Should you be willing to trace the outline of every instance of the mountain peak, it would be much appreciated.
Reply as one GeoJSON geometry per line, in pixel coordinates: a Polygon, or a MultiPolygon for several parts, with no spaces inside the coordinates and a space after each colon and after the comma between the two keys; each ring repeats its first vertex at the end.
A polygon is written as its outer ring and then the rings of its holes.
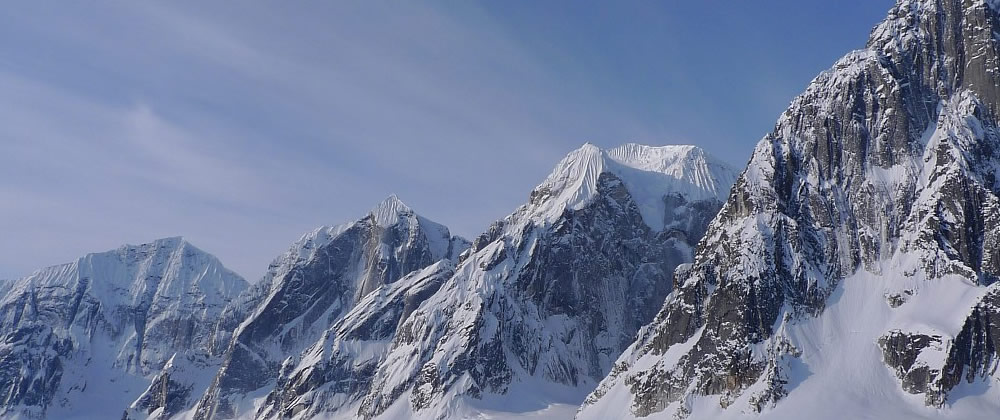
{"type": "Polygon", "coordinates": [[[181,236],[173,236],[171,237],[167,237],[151,240],[151,241],[138,244],[131,244],[129,243],[119,246],[118,251],[142,249],[177,249],[190,244],[181,236]]]}
{"type": "Polygon", "coordinates": [[[370,223],[382,228],[389,228],[405,222],[417,225],[424,231],[431,244],[433,255],[443,258],[448,252],[452,238],[450,231],[446,226],[421,216],[415,212],[394,194],[392,194],[375,206],[363,217],[350,222],[334,226],[321,226],[301,236],[290,248],[288,252],[297,258],[307,260],[313,258],[316,251],[324,247],[342,234],[361,223],[370,223]]]}
{"type": "Polygon", "coordinates": [[[565,208],[578,209],[588,203],[596,195],[598,178],[603,173],[613,174],[624,183],[639,207],[644,219],[651,228],[658,230],[663,228],[664,206],[663,197],[669,195],[680,195],[690,201],[712,200],[725,201],[736,178],[736,171],[723,162],[713,158],[700,147],[689,145],[652,146],[630,143],[611,149],[604,150],[590,143],[586,143],[566,156],[555,168],[546,180],[535,189],[534,196],[547,198],[539,203],[539,211],[545,215],[555,217],[565,208]]]}
{"type": "Polygon", "coordinates": [[[115,256],[125,262],[135,263],[151,257],[170,259],[186,255],[202,261],[217,263],[221,266],[221,262],[212,254],[201,249],[189,242],[182,236],[174,236],[161,238],[138,244],[124,244],[116,249],[103,252],[89,253],[79,261],[88,261],[115,256]]]}
{"type": "Polygon", "coordinates": [[[696,200],[715,198],[721,201],[725,201],[735,177],[735,171],[726,163],[713,157],[702,148],[692,145],[677,145],[651,146],[632,143],[628,143],[606,151],[607,156],[622,165],[644,171],[664,174],[683,182],[674,186],[691,188],[678,188],[676,192],[696,200]]]}
{"type": "MultiPolygon", "coordinates": [[[[219,280],[221,284],[204,287],[221,287],[223,292],[242,289],[247,285],[246,281],[236,273],[224,267],[218,258],[190,243],[181,236],[176,236],[158,239],[137,245],[125,244],[114,250],[88,254],[77,261],[76,266],[82,271],[91,270],[120,269],[141,274],[130,274],[118,280],[138,281],[142,273],[149,270],[151,266],[160,265],[167,267],[165,278],[180,275],[176,270],[208,270],[216,273],[212,275],[203,273],[194,277],[196,282],[219,280]]],[[[100,273],[99,278],[107,273],[100,273]]]]}
{"type": "Polygon", "coordinates": [[[392,194],[372,209],[369,213],[375,223],[380,226],[385,227],[391,226],[399,222],[400,218],[413,214],[413,210],[404,203],[394,194],[392,194]]]}
{"type": "Polygon", "coordinates": [[[163,245],[172,244],[179,244],[186,241],[183,236],[172,236],[170,237],[166,237],[153,240],[151,243],[156,244],[165,244],[163,245]]]}
{"type": "Polygon", "coordinates": [[[1000,30],[1000,0],[900,0],[889,13],[887,18],[874,28],[866,47],[878,55],[881,62],[896,63],[895,71],[909,67],[911,72],[922,66],[920,79],[934,89],[934,93],[943,99],[962,89],[972,90],[994,112],[998,111],[996,103],[1000,102],[1000,76],[995,70],[1000,64],[1000,46],[997,35],[1000,30]],[[903,63],[922,63],[918,65],[907,65],[903,63]]]}

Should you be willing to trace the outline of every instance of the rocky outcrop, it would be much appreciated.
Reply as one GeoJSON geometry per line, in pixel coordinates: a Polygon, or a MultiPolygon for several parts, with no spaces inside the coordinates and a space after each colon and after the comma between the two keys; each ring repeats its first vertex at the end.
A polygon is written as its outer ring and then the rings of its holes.
{"type": "Polygon", "coordinates": [[[955,336],[946,338],[936,335],[892,331],[879,340],[886,364],[893,368],[905,391],[915,394],[924,394],[927,406],[942,407],[949,401],[949,391],[964,382],[971,383],[996,376],[1000,351],[1000,289],[992,287],[972,309],[955,336]]]}
{"type": "Polygon", "coordinates": [[[941,389],[950,390],[964,380],[971,383],[982,378],[997,377],[1000,361],[1000,288],[993,287],[991,292],[987,293],[975,307],[965,321],[960,331],[953,341],[949,351],[949,356],[943,370],[943,375],[941,379],[941,389]]]}
{"type": "Polygon", "coordinates": [[[896,374],[902,382],[903,389],[912,393],[927,393],[930,402],[936,402],[939,397],[937,390],[933,390],[930,386],[939,377],[941,372],[929,366],[927,362],[918,359],[924,350],[931,348],[936,351],[943,351],[942,336],[921,334],[908,334],[901,331],[892,331],[878,341],[883,352],[885,363],[894,369],[896,374]]]}

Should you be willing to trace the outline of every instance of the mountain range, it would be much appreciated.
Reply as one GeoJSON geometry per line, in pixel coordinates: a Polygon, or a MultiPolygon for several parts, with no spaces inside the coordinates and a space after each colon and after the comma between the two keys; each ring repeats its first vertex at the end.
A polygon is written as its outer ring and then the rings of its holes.
{"type": "Polygon", "coordinates": [[[264,277],[251,284],[179,237],[93,254],[4,283],[0,298],[0,417],[24,419],[466,419],[562,418],[566,419],[903,418],[996,419],[1000,414],[1000,68],[1000,2],[993,0],[899,0],[862,49],[844,56],[795,98],[740,172],[697,147],[626,144],[609,150],[586,144],[564,157],[518,208],[469,242],[390,196],[358,220],[306,233],[270,264],[264,277]]]}

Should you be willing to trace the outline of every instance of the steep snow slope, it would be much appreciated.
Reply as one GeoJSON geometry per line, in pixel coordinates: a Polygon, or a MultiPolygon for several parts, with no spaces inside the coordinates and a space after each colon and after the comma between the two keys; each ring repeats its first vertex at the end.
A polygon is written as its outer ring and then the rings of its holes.
{"type": "Polygon", "coordinates": [[[319,339],[325,330],[344,316],[367,295],[381,286],[394,283],[408,273],[425,268],[441,260],[455,260],[468,246],[468,241],[451,236],[447,228],[418,215],[395,196],[391,196],[358,221],[335,227],[324,227],[304,236],[272,264],[263,280],[240,297],[238,302],[226,309],[221,322],[235,330],[229,344],[220,353],[222,364],[215,378],[196,406],[193,414],[196,419],[228,418],[255,410],[255,406],[276,384],[275,380],[285,359],[297,355],[319,339]]]}
{"type": "MultiPolygon", "coordinates": [[[[337,326],[283,374],[278,386],[258,413],[259,418],[331,416],[338,418],[456,418],[500,415],[513,412],[566,413],[565,407],[577,405],[610,367],[641,325],[649,322],[670,288],[670,276],[675,266],[691,260],[693,247],[721,204],[717,197],[736,175],[698,149],[687,146],[654,147],[631,145],[605,151],[588,144],[568,155],[530,195],[530,202],[494,225],[476,241],[444,283],[435,285],[434,294],[420,294],[421,305],[406,317],[396,311],[376,339],[359,340],[337,326]]],[[[362,312],[365,323],[382,323],[383,310],[362,312]]]]}
{"type": "Polygon", "coordinates": [[[207,346],[214,336],[213,321],[234,296],[248,286],[243,279],[223,267],[219,261],[179,238],[169,238],[137,246],[127,245],[113,251],[88,255],[72,263],[46,268],[13,283],[0,301],[0,389],[5,390],[0,413],[5,417],[42,418],[120,418],[125,407],[148,385],[150,377],[163,367],[175,353],[207,346]]]}
{"type": "Polygon", "coordinates": [[[644,329],[578,415],[579,420],[616,416],[660,418],[723,418],[761,415],[765,418],[841,418],[847,416],[882,418],[995,418],[1000,409],[997,370],[1000,324],[996,282],[1000,275],[1000,142],[996,119],[1000,100],[999,17],[995,4],[977,0],[901,0],[873,32],[867,48],[850,54],[813,81],[780,118],[774,132],[761,141],[718,218],[713,221],[692,265],[677,270],[677,287],[651,325],[644,329]]]}

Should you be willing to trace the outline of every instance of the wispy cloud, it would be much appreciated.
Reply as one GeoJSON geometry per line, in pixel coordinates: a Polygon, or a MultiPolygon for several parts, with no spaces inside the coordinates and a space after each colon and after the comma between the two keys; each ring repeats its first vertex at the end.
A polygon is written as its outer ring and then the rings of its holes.
{"type": "Polygon", "coordinates": [[[121,243],[183,233],[245,274],[258,275],[269,259],[306,228],[353,219],[390,192],[399,194],[419,210],[469,236],[513,208],[563,153],[584,140],[586,120],[555,91],[544,89],[552,77],[502,33],[473,27],[492,24],[485,15],[468,22],[433,8],[414,4],[326,5],[314,16],[306,10],[267,10],[253,4],[239,10],[211,10],[190,4],[129,2],[102,9],[37,7],[24,22],[12,22],[7,31],[42,40],[38,49],[8,44],[23,67],[0,67],[0,132],[7,150],[0,159],[5,176],[0,188],[7,198],[0,211],[5,237],[0,243],[0,253],[19,256],[16,261],[3,261],[0,269],[15,274],[121,243]],[[54,58],[64,69],[41,64],[54,58]],[[42,21],[57,31],[40,30],[42,21]]]}
{"type": "MultiPolygon", "coordinates": [[[[26,2],[8,6],[0,19],[0,165],[0,277],[23,275],[37,267],[67,261],[83,253],[170,235],[184,235],[243,274],[256,278],[285,246],[311,227],[354,219],[390,193],[396,193],[420,212],[470,236],[516,207],[564,154],[587,140],[608,145],[627,141],[704,143],[699,136],[707,132],[724,151],[749,149],[762,132],[734,140],[735,121],[760,107],[738,78],[721,80],[745,17],[726,20],[697,43],[676,35],[700,30],[697,19],[677,19],[695,4],[680,7],[623,5],[621,9],[523,3],[513,10],[476,2],[431,3],[375,1],[358,2],[267,3],[159,2],[26,2]]],[[[770,57],[761,58],[773,80],[785,80],[770,57]]]]}

